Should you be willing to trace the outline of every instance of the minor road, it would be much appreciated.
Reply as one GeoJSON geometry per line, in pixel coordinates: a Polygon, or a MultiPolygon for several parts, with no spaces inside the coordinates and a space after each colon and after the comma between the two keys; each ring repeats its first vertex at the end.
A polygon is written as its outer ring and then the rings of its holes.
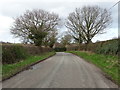
{"type": "Polygon", "coordinates": [[[31,68],[20,73],[10,79],[3,82],[2,84],[3,88],[117,88],[117,84],[116,86],[112,81],[107,79],[104,75],[102,71],[95,66],[78,57],[74,55],[69,53],[59,52],[54,56],[42,62],[31,67],[31,68]]]}

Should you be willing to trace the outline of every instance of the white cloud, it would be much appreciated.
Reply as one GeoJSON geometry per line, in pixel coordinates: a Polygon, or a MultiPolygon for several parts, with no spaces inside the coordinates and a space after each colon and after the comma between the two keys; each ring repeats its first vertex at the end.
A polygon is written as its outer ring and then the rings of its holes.
{"type": "Polygon", "coordinates": [[[19,39],[17,39],[13,38],[13,37],[10,32],[10,28],[12,25],[14,20],[12,18],[0,15],[0,25],[1,23],[0,30],[0,41],[10,42],[15,43],[13,42],[18,42],[16,43],[20,42],[19,39]]]}
{"type": "Polygon", "coordinates": [[[99,41],[110,40],[108,39],[118,38],[118,28],[111,28],[107,29],[105,34],[99,34],[95,36],[92,40],[94,42],[99,41]]]}
{"type": "Polygon", "coordinates": [[[7,33],[7,31],[5,32],[0,32],[0,41],[8,42],[15,43],[19,43],[21,41],[17,38],[15,38],[10,34],[9,29],[7,33]]]}
{"type": "Polygon", "coordinates": [[[8,32],[8,30],[6,29],[10,28],[11,24],[12,26],[13,20],[12,18],[0,15],[0,25],[1,23],[0,28],[0,32],[8,32]]]}

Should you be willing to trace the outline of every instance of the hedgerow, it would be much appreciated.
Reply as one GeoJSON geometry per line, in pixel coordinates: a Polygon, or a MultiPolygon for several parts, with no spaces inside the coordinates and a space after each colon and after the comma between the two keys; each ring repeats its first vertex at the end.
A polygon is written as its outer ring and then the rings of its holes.
{"type": "Polygon", "coordinates": [[[119,40],[120,39],[112,39],[114,40],[102,41],[94,43],[91,43],[87,45],[87,50],[86,49],[86,45],[84,44],[79,45],[81,46],[69,46],[67,47],[67,51],[76,50],[82,50],[80,51],[84,50],[93,52],[100,54],[106,54],[113,55],[117,55],[119,51],[119,45],[120,47],[119,43],[120,45],[119,40]]]}
{"type": "Polygon", "coordinates": [[[33,45],[29,45],[15,44],[3,44],[2,47],[2,63],[5,64],[9,64],[18,62],[23,60],[29,56],[31,55],[35,55],[39,54],[39,55],[45,52],[53,51],[52,50],[51,48],[47,48],[39,47],[33,45]]]}

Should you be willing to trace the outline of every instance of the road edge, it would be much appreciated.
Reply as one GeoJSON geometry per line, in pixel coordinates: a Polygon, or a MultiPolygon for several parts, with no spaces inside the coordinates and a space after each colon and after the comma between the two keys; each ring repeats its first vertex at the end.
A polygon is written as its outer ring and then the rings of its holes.
{"type": "Polygon", "coordinates": [[[22,72],[26,70],[32,66],[39,63],[44,61],[51,57],[54,57],[52,56],[56,55],[56,53],[48,57],[38,61],[29,65],[25,67],[13,74],[8,77],[5,78],[0,81],[1,82],[5,81],[13,77],[22,72]]]}
{"type": "MultiPolygon", "coordinates": [[[[74,53],[70,53],[77,56],[80,58],[81,58],[87,62],[93,65],[99,69],[100,69],[102,73],[106,78],[110,80],[117,85],[118,85],[118,88],[120,88],[120,85],[114,80],[113,80],[111,76],[110,76],[99,67],[93,63],[85,59],[74,53]]],[[[68,52],[67,51],[67,53],[68,53],[68,52]]]]}

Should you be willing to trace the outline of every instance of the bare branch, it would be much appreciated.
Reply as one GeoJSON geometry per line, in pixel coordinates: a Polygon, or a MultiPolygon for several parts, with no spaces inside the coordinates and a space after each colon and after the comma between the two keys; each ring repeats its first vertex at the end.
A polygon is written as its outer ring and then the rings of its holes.
{"type": "Polygon", "coordinates": [[[74,12],[70,13],[66,22],[66,26],[73,34],[72,33],[73,37],[76,37],[77,35],[78,39],[79,40],[81,39],[84,43],[88,43],[91,42],[92,38],[97,34],[98,34],[102,33],[105,29],[111,22],[111,15],[110,11],[109,13],[107,9],[103,9],[97,6],[84,6],[84,7],[80,9],[81,8],[76,8],[74,12]],[[79,34],[79,38],[78,36],[79,34]]]}

